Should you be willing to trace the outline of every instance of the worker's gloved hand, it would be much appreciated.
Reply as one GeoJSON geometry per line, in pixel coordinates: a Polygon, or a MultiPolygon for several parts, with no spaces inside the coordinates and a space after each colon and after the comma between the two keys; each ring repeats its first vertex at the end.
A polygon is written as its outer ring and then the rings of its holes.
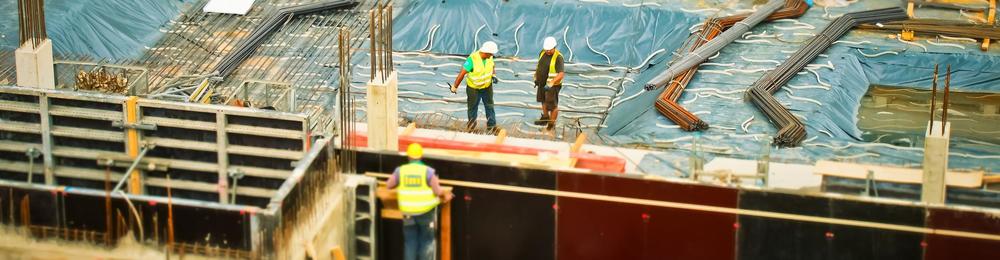
{"type": "Polygon", "coordinates": [[[457,93],[457,85],[451,85],[449,82],[449,88],[452,93],[455,94],[457,93]]]}
{"type": "Polygon", "coordinates": [[[442,198],[442,203],[446,203],[451,200],[454,196],[452,192],[448,191],[447,191],[441,196],[442,198]]]}
{"type": "Polygon", "coordinates": [[[492,83],[495,84],[498,82],[498,78],[494,76],[492,78],[492,83]]]}

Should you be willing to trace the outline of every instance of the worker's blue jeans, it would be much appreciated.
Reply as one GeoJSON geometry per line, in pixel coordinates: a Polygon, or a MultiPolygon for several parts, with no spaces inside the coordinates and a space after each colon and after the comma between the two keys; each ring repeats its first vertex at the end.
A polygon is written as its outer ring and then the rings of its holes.
{"type": "Polygon", "coordinates": [[[404,247],[404,260],[430,260],[435,259],[436,253],[436,226],[435,222],[437,209],[435,209],[423,214],[410,216],[404,216],[403,223],[404,247]]]}
{"type": "Polygon", "coordinates": [[[466,89],[468,99],[468,119],[470,125],[477,120],[478,114],[478,107],[481,100],[484,104],[487,121],[487,126],[490,127],[496,126],[496,121],[493,96],[493,87],[491,86],[483,89],[475,89],[468,87],[466,89]]]}

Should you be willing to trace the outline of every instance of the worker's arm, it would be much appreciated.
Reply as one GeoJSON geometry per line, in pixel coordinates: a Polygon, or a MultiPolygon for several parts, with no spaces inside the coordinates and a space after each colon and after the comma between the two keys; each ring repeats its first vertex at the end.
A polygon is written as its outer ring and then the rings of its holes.
{"type": "Polygon", "coordinates": [[[473,66],[471,58],[467,58],[463,65],[454,82],[451,87],[451,92],[455,93],[466,75],[469,71],[473,70],[473,66]]]}
{"type": "Polygon", "coordinates": [[[562,81],[565,75],[564,68],[564,61],[562,55],[558,55],[556,63],[555,68],[558,73],[554,79],[553,80],[552,85],[561,84],[562,81]]]}
{"type": "Polygon", "coordinates": [[[396,168],[391,176],[387,181],[386,185],[388,189],[394,189],[397,185],[398,187],[399,172],[399,168],[396,168]]]}
{"type": "Polygon", "coordinates": [[[451,87],[451,92],[456,92],[461,83],[465,76],[466,76],[467,72],[465,68],[462,68],[460,72],[458,74],[455,80],[453,85],[451,87]]]}
{"type": "Polygon", "coordinates": [[[428,176],[429,180],[428,183],[435,195],[442,198],[443,202],[449,201],[454,195],[449,192],[445,191],[441,188],[439,179],[435,172],[434,168],[428,168],[428,176]]]}

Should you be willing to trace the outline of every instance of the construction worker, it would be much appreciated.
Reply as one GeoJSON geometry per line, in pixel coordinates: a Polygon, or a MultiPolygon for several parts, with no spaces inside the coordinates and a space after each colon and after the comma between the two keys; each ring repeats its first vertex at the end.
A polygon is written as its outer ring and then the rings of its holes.
{"type": "Polygon", "coordinates": [[[497,53],[498,49],[497,44],[491,41],[486,41],[479,50],[469,55],[451,87],[451,92],[456,93],[458,87],[464,78],[466,81],[467,87],[468,123],[467,128],[472,131],[476,126],[476,120],[478,116],[478,105],[481,100],[484,104],[487,121],[488,131],[492,132],[496,130],[496,120],[495,116],[492,83],[496,82],[493,55],[497,53]]]}
{"type": "Polygon", "coordinates": [[[537,90],[536,101],[542,103],[542,112],[539,120],[535,121],[535,125],[546,125],[547,130],[553,130],[558,114],[558,100],[564,76],[564,63],[563,58],[559,51],[555,48],[557,44],[556,39],[552,37],[546,37],[543,42],[543,49],[539,56],[538,63],[536,67],[534,79],[535,86],[537,90]]]}
{"type": "Polygon", "coordinates": [[[404,255],[404,259],[410,260],[423,259],[434,259],[436,255],[436,227],[434,223],[436,219],[436,207],[441,201],[447,202],[454,196],[449,192],[443,191],[439,184],[439,179],[435,174],[435,170],[421,162],[423,150],[421,145],[417,143],[412,143],[408,146],[407,153],[410,162],[397,168],[387,182],[387,188],[392,189],[397,188],[399,208],[403,215],[404,255]]]}

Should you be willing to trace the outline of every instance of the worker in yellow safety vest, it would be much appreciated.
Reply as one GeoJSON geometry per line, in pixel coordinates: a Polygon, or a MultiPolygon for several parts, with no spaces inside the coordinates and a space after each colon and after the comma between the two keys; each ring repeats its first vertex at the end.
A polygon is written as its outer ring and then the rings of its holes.
{"type": "Polygon", "coordinates": [[[542,103],[542,112],[539,120],[535,121],[535,125],[545,125],[547,130],[553,130],[558,114],[558,101],[564,75],[564,61],[560,52],[555,48],[557,44],[556,39],[552,37],[546,37],[543,42],[543,49],[539,56],[535,72],[534,81],[537,90],[536,95],[536,101],[542,103]]]}
{"type": "Polygon", "coordinates": [[[422,163],[421,159],[423,152],[422,146],[417,143],[411,143],[408,147],[407,152],[410,162],[397,168],[387,182],[387,188],[392,189],[397,188],[399,208],[403,215],[404,259],[410,260],[423,259],[431,260],[436,256],[436,233],[435,229],[436,207],[441,201],[448,202],[453,196],[450,192],[442,191],[434,169],[422,163]]]}
{"type": "Polygon", "coordinates": [[[451,87],[451,92],[456,93],[459,85],[465,78],[467,86],[466,90],[467,96],[467,113],[469,122],[467,126],[469,130],[475,129],[478,112],[478,105],[481,100],[484,104],[487,121],[488,132],[496,132],[496,119],[494,107],[493,92],[492,84],[496,82],[493,56],[497,53],[498,49],[497,44],[491,41],[486,41],[480,49],[469,55],[451,87]]]}

